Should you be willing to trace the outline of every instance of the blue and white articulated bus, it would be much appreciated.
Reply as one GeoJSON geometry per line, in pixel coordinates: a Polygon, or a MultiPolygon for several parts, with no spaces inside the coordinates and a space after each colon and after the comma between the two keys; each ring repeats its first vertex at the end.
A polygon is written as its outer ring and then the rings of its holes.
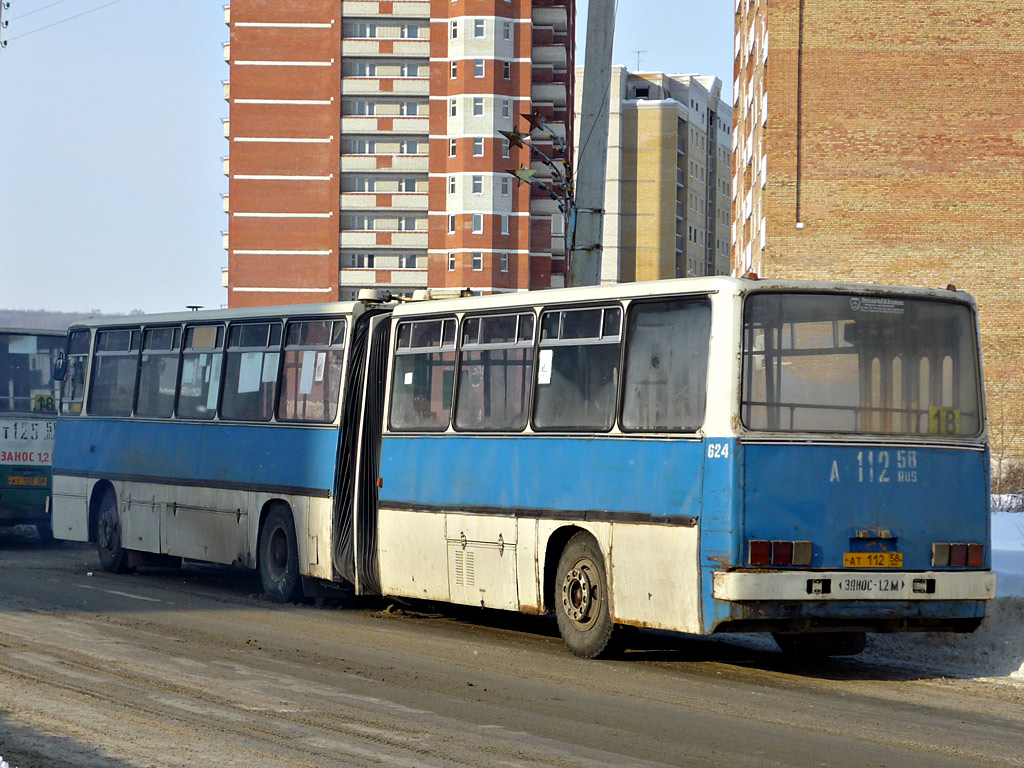
{"type": "Polygon", "coordinates": [[[97,541],[104,567],[121,571],[158,554],[258,567],[268,596],[284,602],[331,583],[357,592],[554,615],[571,652],[591,658],[615,651],[627,625],[692,633],[771,632],[785,652],[839,655],[859,652],[867,632],[972,631],[994,593],[989,546],[989,471],[976,308],[970,296],[957,291],[715,277],[391,304],[374,302],[107,319],[71,329],[54,464],[54,531],[63,538],[97,541]]]}

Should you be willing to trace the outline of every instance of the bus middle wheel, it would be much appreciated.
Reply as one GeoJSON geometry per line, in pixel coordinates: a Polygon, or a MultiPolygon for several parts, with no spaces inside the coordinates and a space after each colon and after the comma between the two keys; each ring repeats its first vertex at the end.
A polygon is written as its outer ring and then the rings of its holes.
{"type": "Polygon", "coordinates": [[[99,505],[96,523],[97,547],[99,559],[104,570],[113,573],[125,573],[129,571],[128,562],[128,552],[123,546],[121,535],[121,527],[117,505],[116,495],[112,489],[107,489],[99,505]]]}
{"type": "Polygon", "coordinates": [[[258,553],[260,574],[264,592],[270,600],[280,603],[297,602],[302,596],[302,586],[299,572],[296,536],[292,516],[288,510],[281,507],[276,507],[268,513],[261,532],[258,553]]]}

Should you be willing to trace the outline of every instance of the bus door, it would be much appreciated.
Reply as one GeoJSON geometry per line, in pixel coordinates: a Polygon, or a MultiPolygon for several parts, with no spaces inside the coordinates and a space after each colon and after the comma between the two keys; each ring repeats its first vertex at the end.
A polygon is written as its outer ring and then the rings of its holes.
{"type": "Polygon", "coordinates": [[[355,320],[339,443],[335,490],[333,562],[337,575],[354,586],[356,594],[380,594],[380,583],[377,541],[378,479],[387,363],[390,335],[390,312],[370,310],[355,320]]]}

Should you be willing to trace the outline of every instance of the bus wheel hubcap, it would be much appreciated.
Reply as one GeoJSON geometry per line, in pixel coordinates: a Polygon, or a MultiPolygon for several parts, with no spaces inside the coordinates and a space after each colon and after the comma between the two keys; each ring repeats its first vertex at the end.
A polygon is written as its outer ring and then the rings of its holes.
{"type": "Polygon", "coordinates": [[[112,517],[108,512],[101,516],[99,527],[99,539],[101,546],[109,550],[115,546],[116,540],[116,524],[112,517]]]}
{"type": "Polygon", "coordinates": [[[586,563],[579,563],[567,572],[562,586],[562,604],[566,614],[580,629],[585,629],[594,622],[598,597],[586,563]]]}

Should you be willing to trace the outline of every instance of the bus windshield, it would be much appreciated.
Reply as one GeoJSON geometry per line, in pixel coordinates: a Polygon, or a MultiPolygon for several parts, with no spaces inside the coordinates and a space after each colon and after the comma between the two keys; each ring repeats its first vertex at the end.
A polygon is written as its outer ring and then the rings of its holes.
{"type": "Polygon", "coordinates": [[[981,432],[978,355],[973,311],[967,304],[892,296],[840,294],[754,293],[747,298],[744,311],[741,410],[743,423],[750,430],[915,435],[975,436],[981,432]]]}
{"type": "Polygon", "coordinates": [[[21,414],[52,414],[56,412],[52,374],[54,361],[65,340],[63,336],[42,335],[28,332],[0,332],[0,413],[21,414]]]}

